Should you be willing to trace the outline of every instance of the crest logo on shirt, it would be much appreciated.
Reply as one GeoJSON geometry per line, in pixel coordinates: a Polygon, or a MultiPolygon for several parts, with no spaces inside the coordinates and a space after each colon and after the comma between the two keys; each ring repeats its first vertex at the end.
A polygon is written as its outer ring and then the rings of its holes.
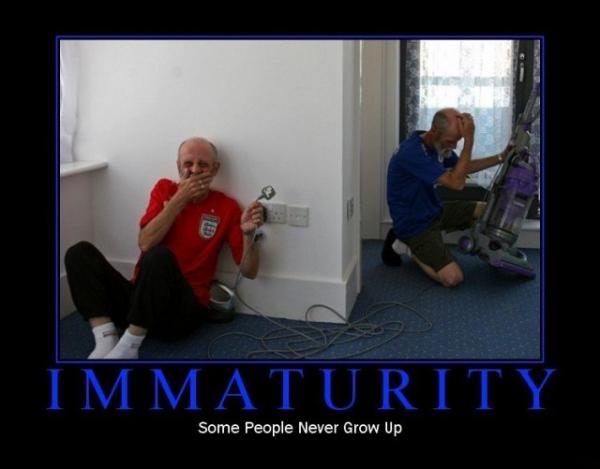
{"type": "Polygon", "coordinates": [[[208,239],[212,238],[215,234],[217,229],[220,222],[220,217],[214,215],[206,214],[202,214],[201,221],[199,229],[199,235],[204,239],[208,239]]]}

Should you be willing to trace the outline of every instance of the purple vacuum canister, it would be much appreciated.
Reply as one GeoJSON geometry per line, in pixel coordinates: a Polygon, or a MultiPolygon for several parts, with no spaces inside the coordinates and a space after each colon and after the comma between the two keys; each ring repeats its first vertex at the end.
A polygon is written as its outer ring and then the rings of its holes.
{"type": "Polygon", "coordinates": [[[538,189],[536,173],[534,167],[526,164],[512,166],[508,171],[505,176],[500,194],[490,218],[488,229],[488,233],[490,237],[494,237],[507,242],[511,245],[516,241],[519,233],[522,221],[525,217],[532,201],[538,189]]]}

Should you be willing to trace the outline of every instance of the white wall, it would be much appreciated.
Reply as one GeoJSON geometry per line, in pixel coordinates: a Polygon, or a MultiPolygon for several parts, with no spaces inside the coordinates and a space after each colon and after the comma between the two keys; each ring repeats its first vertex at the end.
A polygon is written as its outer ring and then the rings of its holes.
{"type": "Polygon", "coordinates": [[[74,307],[68,290],[64,264],[64,256],[67,249],[77,242],[83,240],[92,241],[94,237],[92,209],[92,198],[91,173],[86,173],[63,178],[60,181],[60,241],[59,246],[60,262],[59,266],[60,278],[60,315],[63,317],[73,311],[74,307]]]}
{"type": "Polygon", "coordinates": [[[362,100],[361,139],[361,155],[360,166],[361,188],[368,189],[361,191],[361,236],[366,239],[380,239],[380,232],[381,212],[380,207],[384,185],[383,180],[384,175],[382,170],[384,157],[383,150],[384,115],[383,111],[384,89],[384,41],[367,40],[362,42],[362,85],[361,96],[362,100]]]}
{"type": "MultiPolygon", "coordinates": [[[[342,186],[343,197],[341,209],[342,229],[341,237],[342,241],[342,277],[344,281],[350,281],[349,293],[349,298],[355,298],[360,289],[360,254],[361,250],[360,223],[360,117],[360,49],[358,44],[347,42],[344,46],[343,101],[343,111],[342,186]],[[353,208],[349,208],[350,203],[353,208]]],[[[354,299],[348,301],[354,302],[354,299]]]]}
{"type": "Polygon", "coordinates": [[[389,214],[386,198],[387,163],[398,143],[399,83],[399,41],[364,41],[362,51],[362,84],[361,160],[360,164],[362,221],[361,226],[361,236],[366,239],[383,239],[388,232],[389,214]]]}
{"type": "MultiPolygon", "coordinates": [[[[222,169],[215,185],[245,204],[257,196],[262,186],[272,184],[277,190],[277,202],[310,206],[310,226],[306,228],[277,225],[266,225],[259,281],[243,283],[243,292],[259,306],[288,309],[277,313],[298,318],[310,304],[323,300],[346,313],[350,308],[344,271],[357,257],[358,243],[353,234],[354,221],[346,221],[344,197],[355,194],[358,164],[352,163],[359,153],[353,146],[357,140],[355,113],[358,81],[352,74],[357,72],[357,46],[354,42],[323,41],[81,41],[80,46],[80,64],[78,127],[74,152],[79,158],[108,160],[109,168],[94,175],[92,185],[93,241],[115,264],[134,263],[138,256],[137,239],[138,221],[146,206],[149,192],[156,180],[162,177],[176,178],[176,150],[182,140],[193,135],[203,135],[214,141],[223,156],[222,169]],[[289,291],[282,305],[276,285],[284,282],[289,291]],[[302,285],[312,285],[311,297],[302,285]]],[[[227,255],[222,269],[232,271],[232,263],[227,255]]]]}

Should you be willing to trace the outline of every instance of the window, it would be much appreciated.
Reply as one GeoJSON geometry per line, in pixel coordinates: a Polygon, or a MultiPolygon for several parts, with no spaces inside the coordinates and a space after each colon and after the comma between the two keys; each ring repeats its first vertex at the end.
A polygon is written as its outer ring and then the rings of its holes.
{"type": "MultiPolygon", "coordinates": [[[[497,153],[505,147],[511,135],[513,124],[514,53],[515,41],[507,40],[421,40],[417,41],[404,41],[401,60],[403,69],[401,75],[401,113],[401,140],[417,129],[424,130],[429,129],[433,116],[437,110],[446,107],[454,107],[461,111],[473,114],[476,125],[475,143],[473,158],[489,156],[497,153]]],[[[497,168],[491,168],[471,175],[474,181],[487,188],[491,183],[497,168]]],[[[457,154],[462,150],[462,141],[458,143],[457,154]]]]}
{"type": "Polygon", "coordinates": [[[67,41],[61,40],[59,52],[60,69],[59,73],[60,101],[60,163],[68,163],[74,161],[73,152],[73,142],[76,130],[77,118],[78,69],[78,50],[76,41],[67,41]]]}

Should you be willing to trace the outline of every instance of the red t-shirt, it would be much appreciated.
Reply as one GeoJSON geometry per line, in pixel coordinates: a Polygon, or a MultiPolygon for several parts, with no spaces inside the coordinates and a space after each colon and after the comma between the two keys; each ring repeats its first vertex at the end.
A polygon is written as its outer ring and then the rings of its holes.
{"type": "MultiPolygon", "coordinates": [[[[175,256],[181,271],[201,303],[208,304],[210,297],[210,285],[214,277],[219,253],[225,241],[229,242],[236,264],[240,263],[243,252],[243,235],[240,227],[241,209],[235,200],[218,191],[211,190],[206,199],[199,203],[188,203],[178,215],[170,229],[160,244],[165,245],[175,256]]],[[[151,192],[149,205],[140,221],[140,228],[142,228],[158,215],[164,205],[177,191],[177,183],[167,179],[160,179],[151,192]]],[[[133,281],[136,279],[142,254],[136,266],[133,281]]]]}

